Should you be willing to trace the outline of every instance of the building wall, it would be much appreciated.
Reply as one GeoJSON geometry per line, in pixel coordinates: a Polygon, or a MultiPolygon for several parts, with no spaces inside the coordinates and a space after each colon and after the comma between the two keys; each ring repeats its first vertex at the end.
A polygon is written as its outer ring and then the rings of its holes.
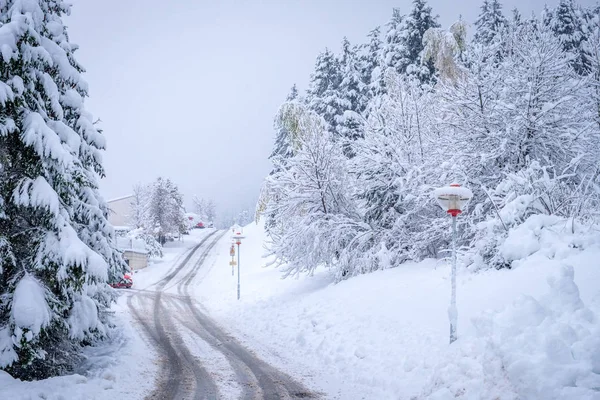
{"type": "Polygon", "coordinates": [[[117,199],[109,201],[107,203],[110,210],[109,217],[109,222],[114,226],[126,226],[130,225],[130,218],[132,210],[131,203],[133,196],[128,196],[117,199]]]}
{"type": "Polygon", "coordinates": [[[136,270],[144,268],[148,266],[148,258],[147,254],[133,251],[127,250],[123,252],[123,257],[129,260],[129,265],[132,270],[136,270]]]}

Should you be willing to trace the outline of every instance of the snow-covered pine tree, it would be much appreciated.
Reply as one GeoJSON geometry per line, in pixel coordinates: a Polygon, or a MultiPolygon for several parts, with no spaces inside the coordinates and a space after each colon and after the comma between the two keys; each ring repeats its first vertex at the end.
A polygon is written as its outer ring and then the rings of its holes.
{"type": "Polygon", "coordinates": [[[100,151],[104,149],[104,138],[92,121],[92,117],[83,107],[88,88],[81,76],[83,69],[74,58],[75,45],[70,44],[61,17],[69,12],[70,6],[61,0],[9,1],[0,2],[0,35],[3,49],[0,65],[0,230],[0,368],[21,379],[37,379],[69,371],[84,345],[105,335],[107,321],[102,313],[113,299],[113,293],[106,283],[108,279],[123,273],[126,267],[115,246],[113,229],[107,221],[108,209],[98,191],[98,180],[103,174],[100,151]]]}
{"type": "Polygon", "coordinates": [[[368,33],[369,42],[366,48],[366,52],[361,57],[360,68],[361,78],[364,89],[364,95],[368,103],[372,98],[380,94],[384,93],[385,89],[384,78],[383,80],[384,65],[382,57],[383,46],[381,39],[380,27],[377,27],[368,33]]]}
{"type": "Polygon", "coordinates": [[[586,51],[583,44],[587,38],[586,19],[583,10],[571,0],[561,0],[551,15],[550,24],[554,33],[558,36],[565,51],[573,56],[571,64],[576,72],[581,75],[586,75],[591,71],[590,56],[586,51]]]}
{"type": "Polygon", "coordinates": [[[586,11],[587,23],[586,23],[588,34],[586,35],[586,39],[582,44],[583,49],[589,56],[590,69],[588,89],[593,100],[592,104],[594,117],[596,121],[596,127],[600,132],[600,4],[593,9],[586,11]]]}
{"type": "Polygon", "coordinates": [[[339,61],[332,52],[327,49],[317,57],[315,71],[312,75],[310,80],[306,98],[309,107],[324,118],[328,125],[328,130],[334,134],[337,132],[337,119],[342,113],[342,109],[339,89],[342,79],[339,61]]]}
{"type": "Polygon", "coordinates": [[[342,51],[339,63],[341,71],[341,82],[339,88],[339,99],[338,103],[341,113],[336,119],[337,124],[336,129],[337,135],[343,139],[344,153],[349,157],[353,156],[352,142],[364,135],[362,120],[363,120],[362,113],[366,110],[368,99],[365,95],[365,86],[362,79],[356,48],[353,48],[347,38],[344,38],[342,44],[342,51]]]}
{"type": "Polygon", "coordinates": [[[401,28],[401,50],[399,64],[395,69],[400,72],[414,75],[423,83],[428,83],[435,79],[435,69],[432,59],[423,63],[422,54],[424,48],[423,39],[426,31],[432,28],[439,28],[440,26],[437,20],[437,15],[432,15],[432,9],[425,0],[413,0],[413,8],[410,14],[404,18],[401,28]]]}
{"type": "Polygon", "coordinates": [[[403,37],[403,31],[402,31],[404,16],[400,13],[400,9],[394,7],[391,19],[386,25],[387,29],[385,35],[385,43],[382,49],[383,67],[381,73],[384,74],[388,67],[395,69],[398,74],[404,73],[403,66],[401,59],[404,52],[405,41],[403,37]]]}
{"type": "Polygon", "coordinates": [[[519,27],[521,25],[522,21],[522,16],[519,10],[516,7],[511,10],[511,19],[510,23],[515,27],[519,27]]]}
{"type": "Polygon", "coordinates": [[[484,0],[484,1],[481,7],[481,11],[475,23],[476,31],[473,39],[475,43],[479,43],[484,45],[488,45],[493,41],[495,37],[505,29],[508,23],[502,12],[502,4],[497,0],[484,0]]]}

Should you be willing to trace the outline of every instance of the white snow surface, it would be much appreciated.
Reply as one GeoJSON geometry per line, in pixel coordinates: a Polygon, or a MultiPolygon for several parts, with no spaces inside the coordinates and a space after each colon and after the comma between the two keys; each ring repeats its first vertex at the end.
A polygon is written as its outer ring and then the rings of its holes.
{"type": "Polygon", "coordinates": [[[590,234],[569,234],[563,223],[561,228],[546,218],[533,219],[510,233],[509,240],[515,243],[537,237],[538,251],[529,244],[525,250],[513,249],[513,257],[524,256],[509,270],[471,272],[459,267],[458,286],[458,341],[450,346],[447,310],[450,294],[449,265],[444,261],[428,260],[349,279],[336,285],[327,271],[320,270],[311,277],[281,280],[281,272],[271,267],[265,267],[269,260],[262,258],[266,236],[262,226],[251,225],[245,228],[241,249],[241,301],[236,300],[237,275],[232,277],[229,252],[232,240],[227,236],[217,246],[215,263],[196,290],[197,297],[213,316],[265,359],[325,394],[327,399],[502,399],[600,399],[600,327],[598,316],[600,309],[600,272],[597,267],[600,245],[590,234]],[[555,229],[543,229],[552,223],[555,229]]]}
{"type": "MultiPolygon", "coordinates": [[[[327,271],[319,269],[313,276],[282,280],[280,270],[265,266],[269,260],[261,257],[266,236],[262,226],[245,226],[241,247],[241,300],[236,300],[237,266],[234,277],[229,264],[231,240],[228,234],[219,242],[197,277],[194,295],[215,319],[268,362],[286,371],[328,399],[431,399],[435,400],[468,399],[529,400],[600,399],[600,323],[600,272],[596,266],[600,255],[600,240],[592,233],[571,233],[570,224],[554,219],[531,217],[522,227],[510,231],[507,243],[538,240],[537,246],[526,245],[526,251],[513,249],[513,270],[469,272],[461,266],[458,277],[458,340],[450,346],[447,310],[450,291],[449,267],[445,261],[426,260],[372,273],[335,284],[327,271]]],[[[1,395],[11,399],[141,399],[151,391],[158,368],[154,351],[132,327],[123,295],[114,309],[122,323],[116,333],[117,340],[104,348],[90,349],[85,375],[74,375],[33,382],[21,382],[0,371],[1,395]]],[[[134,275],[134,288],[143,289],[161,279],[182,256],[183,252],[204,236],[200,236],[169,244],[162,260],[134,275]]],[[[225,392],[235,400],[240,390],[222,357],[208,354],[199,346],[197,355],[204,354],[208,368],[230,387],[225,392]]],[[[193,332],[183,338],[188,343],[196,342],[193,332]]]]}
{"type": "Polygon", "coordinates": [[[44,399],[49,400],[104,400],[127,399],[141,399],[153,389],[154,378],[158,371],[157,357],[152,348],[139,335],[132,326],[132,318],[128,313],[126,299],[123,295],[113,309],[118,318],[119,325],[112,334],[114,338],[113,342],[104,346],[88,349],[86,362],[81,367],[82,373],[30,382],[26,382],[15,379],[5,372],[0,371],[0,398],[14,400],[44,399]]]}

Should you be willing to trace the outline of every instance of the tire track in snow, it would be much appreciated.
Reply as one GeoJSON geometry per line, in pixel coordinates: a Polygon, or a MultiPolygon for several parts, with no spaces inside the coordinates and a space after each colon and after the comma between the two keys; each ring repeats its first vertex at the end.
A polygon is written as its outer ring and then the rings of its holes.
{"type": "Polygon", "coordinates": [[[128,299],[128,304],[136,319],[144,329],[155,345],[158,351],[166,358],[161,368],[161,378],[156,389],[146,398],[151,399],[218,399],[218,394],[215,382],[201,364],[196,361],[184,343],[163,305],[161,300],[163,288],[179,274],[208,239],[214,235],[216,231],[207,236],[197,245],[192,248],[178,265],[164,278],[149,287],[156,286],[156,292],[146,290],[135,293],[128,299]],[[144,314],[133,303],[133,297],[146,298],[153,302],[152,314],[146,309],[144,314]],[[148,320],[147,315],[152,315],[152,320],[148,320]]]}
{"type": "Polygon", "coordinates": [[[133,292],[127,302],[135,317],[160,353],[165,357],[158,386],[147,398],[154,399],[229,399],[239,393],[243,400],[319,398],[317,394],[311,392],[288,375],[267,364],[238,342],[206,314],[201,311],[190,295],[189,288],[201,269],[206,273],[209,268],[204,264],[211,251],[226,232],[215,237],[216,231],[207,236],[186,254],[178,265],[170,270],[164,278],[148,287],[154,286],[157,291],[141,290],[133,292]],[[200,349],[204,348],[206,359],[197,358],[190,350],[192,341],[200,349]],[[164,291],[177,286],[177,294],[169,294],[164,291]],[[232,376],[237,384],[232,384],[232,376]],[[204,248],[201,247],[210,240],[204,248]],[[199,255],[197,261],[194,255],[199,255]],[[176,315],[173,319],[170,314],[176,315]]]}

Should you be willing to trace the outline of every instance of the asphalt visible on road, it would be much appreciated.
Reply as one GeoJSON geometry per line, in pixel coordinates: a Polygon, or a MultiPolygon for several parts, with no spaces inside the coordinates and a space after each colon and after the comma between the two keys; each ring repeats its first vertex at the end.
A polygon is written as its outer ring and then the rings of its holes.
{"type": "Polygon", "coordinates": [[[199,244],[182,254],[181,259],[162,280],[142,290],[134,290],[127,293],[129,297],[127,303],[140,328],[161,356],[160,370],[155,390],[145,399],[152,400],[212,399],[227,400],[242,399],[246,400],[273,399],[316,399],[320,396],[312,392],[288,375],[260,359],[252,352],[242,345],[222,327],[202,311],[189,292],[190,285],[203,269],[205,260],[215,245],[227,231],[214,231],[206,236],[199,244]],[[241,394],[232,398],[230,392],[219,390],[223,383],[219,381],[219,377],[212,374],[201,357],[195,356],[185,342],[184,336],[188,331],[211,348],[225,357],[241,390],[241,394]],[[177,287],[177,295],[166,290],[177,287]]]}

